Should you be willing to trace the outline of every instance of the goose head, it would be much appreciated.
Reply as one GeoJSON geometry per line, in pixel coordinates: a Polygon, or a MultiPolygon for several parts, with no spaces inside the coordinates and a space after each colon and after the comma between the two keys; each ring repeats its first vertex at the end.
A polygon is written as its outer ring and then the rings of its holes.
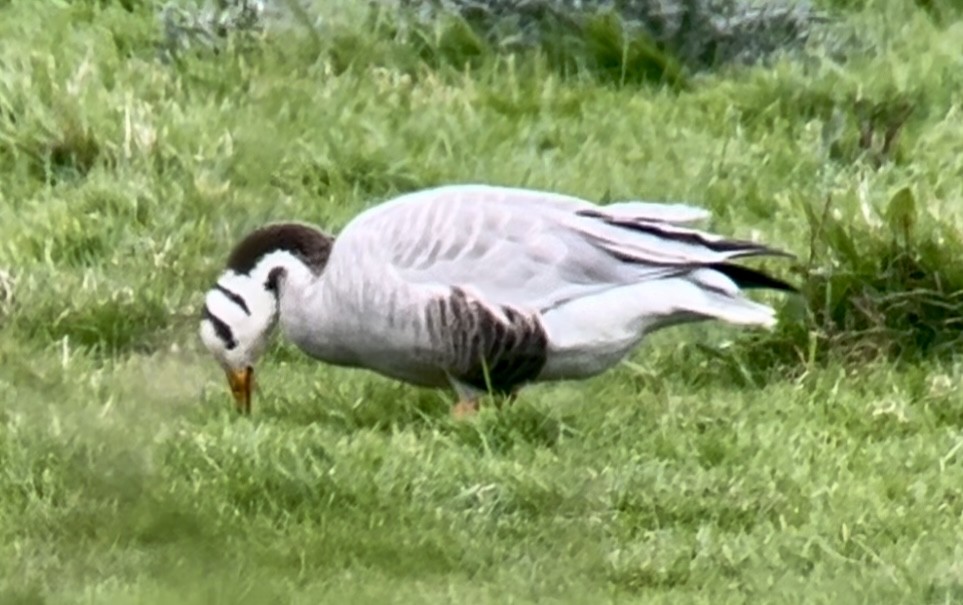
{"type": "Polygon", "coordinates": [[[327,262],[334,239],[309,225],[297,223],[276,223],[256,229],[239,241],[229,255],[225,269],[206,294],[199,329],[201,340],[225,372],[238,412],[250,413],[255,365],[269,344],[278,317],[280,296],[287,287],[303,287],[320,274],[327,262]]]}

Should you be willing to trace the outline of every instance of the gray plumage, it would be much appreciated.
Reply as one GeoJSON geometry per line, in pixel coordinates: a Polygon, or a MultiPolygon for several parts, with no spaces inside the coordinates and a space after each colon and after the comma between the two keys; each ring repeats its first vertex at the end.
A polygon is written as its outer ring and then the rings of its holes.
{"type": "MultiPolygon", "coordinates": [[[[335,239],[303,225],[276,225],[254,232],[238,245],[231,257],[245,260],[223,274],[218,286],[262,303],[244,302],[254,316],[272,305],[262,292],[269,291],[284,335],[310,355],[333,364],[365,368],[424,387],[452,385],[465,400],[485,391],[511,392],[530,382],[588,377],[611,367],[631,351],[648,332],[679,323],[712,318],[738,324],[769,326],[775,321],[773,309],[745,298],[741,288],[759,287],[792,290],[788,284],[731,261],[742,257],[785,254],[755,242],[728,239],[686,226],[707,216],[705,211],[688,205],[624,202],[601,206],[574,197],[538,191],[480,185],[439,187],[404,195],[359,214],[335,239]]],[[[224,324],[244,320],[237,303],[214,287],[206,300],[208,311],[224,324]]],[[[218,350],[212,323],[204,340],[217,356],[218,350]]],[[[222,365],[254,364],[239,354],[222,365]]],[[[239,342],[252,338],[234,329],[231,334],[239,342]]],[[[252,351],[263,350],[263,344],[251,344],[252,351]]]]}

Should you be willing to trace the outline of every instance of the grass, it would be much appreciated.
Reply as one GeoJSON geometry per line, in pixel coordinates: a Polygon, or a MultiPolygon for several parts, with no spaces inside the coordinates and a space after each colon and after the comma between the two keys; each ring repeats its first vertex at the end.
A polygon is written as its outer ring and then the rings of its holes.
{"type": "Polygon", "coordinates": [[[873,51],[842,62],[796,59],[690,77],[684,90],[557,70],[536,54],[465,53],[457,38],[428,56],[364,21],[348,2],[333,16],[337,34],[279,36],[165,63],[157,61],[155,9],[108,2],[38,2],[0,1],[0,481],[0,603],[671,603],[947,603],[963,601],[963,402],[957,389],[963,370],[958,356],[960,226],[963,215],[960,20],[940,3],[850,2],[842,13],[873,51]],[[781,304],[783,325],[770,335],[702,325],[656,335],[626,364],[596,380],[530,389],[514,407],[461,424],[448,419],[448,394],[407,388],[369,374],[322,367],[280,342],[262,364],[255,413],[250,419],[233,415],[224,378],[195,336],[200,302],[236,238],[265,221],[296,217],[336,230],[366,205],[415,188],[465,180],[540,187],[601,199],[689,200],[712,209],[714,229],[780,244],[801,257],[793,271],[771,267],[803,285],[803,296],[781,304]]]}

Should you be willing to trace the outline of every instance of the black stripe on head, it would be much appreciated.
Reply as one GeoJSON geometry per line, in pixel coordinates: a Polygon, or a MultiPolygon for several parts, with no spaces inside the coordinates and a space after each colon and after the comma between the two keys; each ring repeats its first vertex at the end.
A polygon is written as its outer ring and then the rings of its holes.
{"type": "Polygon", "coordinates": [[[224,342],[226,349],[231,350],[235,348],[238,344],[230,327],[223,320],[212,314],[208,307],[205,305],[202,312],[203,319],[210,321],[218,338],[224,342]]]}
{"type": "Polygon", "coordinates": [[[246,315],[250,316],[250,311],[243,297],[218,283],[214,287],[235,304],[243,310],[246,315]]]}
{"type": "Polygon", "coordinates": [[[322,271],[329,258],[334,239],[311,226],[295,223],[279,223],[265,226],[250,232],[234,247],[227,261],[227,268],[239,274],[248,274],[264,256],[276,251],[287,251],[303,261],[316,275],[322,271]]]}

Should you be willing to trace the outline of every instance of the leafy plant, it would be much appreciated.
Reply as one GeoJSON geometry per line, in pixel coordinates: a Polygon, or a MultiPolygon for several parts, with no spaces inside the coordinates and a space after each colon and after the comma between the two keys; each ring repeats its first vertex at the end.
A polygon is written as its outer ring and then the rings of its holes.
{"type": "Polygon", "coordinates": [[[797,270],[802,276],[801,301],[787,308],[792,317],[781,323],[778,332],[747,339],[747,366],[761,372],[776,367],[784,370],[788,365],[800,370],[829,360],[862,363],[879,359],[916,361],[930,357],[949,357],[963,344],[963,268],[945,259],[963,254],[963,241],[953,227],[928,221],[911,188],[903,186],[894,193],[883,211],[870,222],[860,224],[851,216],[835,212],[833,198],[828,196],[821,208],[815,206],[805,209],[810,232],[810,253],[806,265],[797,270]]]}
{"type": "Polygon", "coordinates": [[[495,47],[508,49],[541,48],[566,57],[565,65],[572,57],[585,56],[605,69],[611,65],[614,47],[617,66],[631,80],[651,78],[655,67],[656,78],[677,81],[679,65],[696,72],[731,63],[751,64],[765,60],[775,53],[802,48],[817,25],[827,19],[825,15],[802,4],[789,2],[773,2],[763,5],[743,0],[477,0],[381,0],[379,6],[399,7],[418,24],[431,23],[441,15],[459,15],[495,47]]]}

